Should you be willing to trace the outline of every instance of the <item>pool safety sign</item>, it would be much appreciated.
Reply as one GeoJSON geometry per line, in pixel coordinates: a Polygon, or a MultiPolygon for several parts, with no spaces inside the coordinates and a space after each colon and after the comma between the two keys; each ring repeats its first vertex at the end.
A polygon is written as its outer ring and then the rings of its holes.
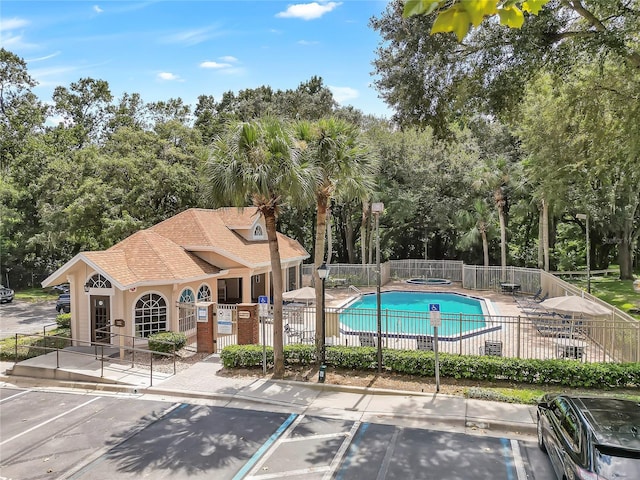
{"type": "Polygon", "coordinates": [[[263,317],[268,316],[268,306],[269,308],[268,302],[268,298],[266,295],[262,295],[258,297],[259,309],[259,316],[263,317]]]}
{"type": "Polygon", "coordinates": [[[218,332],[220,334],[233,334],[232,314],[234,312],[230,309],[217,308],[218,332]]]}
{"type": "Polygon", "coordinates": [[[434,327],[440,327],[441,325],[441,319],[440,304],[429,304],[430,320],[431,325],[434,327]]]}

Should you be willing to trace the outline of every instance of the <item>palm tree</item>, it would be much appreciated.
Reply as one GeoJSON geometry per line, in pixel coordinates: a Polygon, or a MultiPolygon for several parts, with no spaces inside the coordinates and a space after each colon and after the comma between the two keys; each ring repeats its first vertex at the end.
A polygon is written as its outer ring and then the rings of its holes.
{"type": "MultiPolygon", "coordinates": [[[[305,145],[318,170],[318,180],[315,186],[316,210],[316,226],[314,252],[314,280],[317,306],[322,304],[322,285],[316,268],[325,262],[325,239],[327,235],[327,220],[329,213],[329,206],[333,198],[340,200],[349,200],[357,198],[365,198],[370,195],[373,188],[376,163],[359,139],[359,130],[357,126],[339,118],[327,117],[314,123],[299,122],[296,129],[296,135],[305,145]]],[[[322,309],[316,308],[316,332],[322,332],[322,309]]],[[[316,348],[319,353],[324,341],[317,333],[316,338],[316,348]]]]}
{"type": "Polygon", "coordinates": [[[480,239],[483,250],[484,266],[489,266],[488,238],[493,233],[495,222],[495,214],[482,199],[478,199],[474,202],[472,211],[461,210],[456,214],[456,222],[461,229],[465,232],[458,241],[458,246],[465,249],[477,245],[480,239]]]}
{"type": "Polygon", "coordinates": [[[312,197],[315,184],[314,167],[304,162],[289,130],[280,120],[270,118],[240,123],[231,126],[223,135],[215,139],[205,169],[208,179],[208,196],[217,206],[228,205],[243,207],[251,202],[264,217],[269,246],[273,285],[274,321],[274,378],[283,378],[284,372],[282,298],[283,286],[282,270],[276,225],[279,208],[286,199],[296,202],[308,202],[312,197]]]}

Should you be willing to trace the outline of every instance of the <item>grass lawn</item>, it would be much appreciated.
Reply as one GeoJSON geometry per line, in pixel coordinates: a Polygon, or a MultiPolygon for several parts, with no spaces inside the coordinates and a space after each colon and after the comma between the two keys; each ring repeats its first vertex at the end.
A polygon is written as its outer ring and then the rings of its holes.
{"type": "Polygon", "coordinates": [[[47,290],[40,288],[32,288],[23,290],[15,291],[15,299],[23,301],[34,302],[53,300],[55,300],[59,297],[57,293],[51,293],[47,290]]]}
{"type": "MultiPolygon", "coordinates": [[[[591,293],[595,296],[613,305],[640,321],[640,314],[634,314],[628,312],[633,308],[640,308],[640,294],[634,291],[633,286],[633,280],[620,280],[616,277],[613,276],[591,277],[591,293]]],[[[587,286],[586,279],[569,279],[567,281],[586,290],[587,286]]]]}

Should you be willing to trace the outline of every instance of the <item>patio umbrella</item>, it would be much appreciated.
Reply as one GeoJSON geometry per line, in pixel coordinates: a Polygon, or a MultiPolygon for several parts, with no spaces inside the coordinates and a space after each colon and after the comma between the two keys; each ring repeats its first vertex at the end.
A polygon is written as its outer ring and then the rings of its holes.
{"type": "Polygon", "coordinates": [[[591,316],[599,316],[612,315],[613,307],[609,309],[597,303],[579,296],[569,295],[568,296],[556,297],[548,299],[539,304],[548,310],[552,310],[561,314],[571,315],[569,332],[569,339],[573,339],[576,328],[576,317],[591,316]]]}
{"type": "Polygon", "coordinates": [[[611,315],[613,309],[607,308],[595,302],[579,296],[569,295],[568,296],[556,297],[550,298],[540,303],[541,307],[558,312],[558,313],[569,314],[577,316],[585,315],[594,316],[598,316],[611,315]]]}
{"type": "MultiPolygon", "coordinates": [[[[315,301],[316,297],[314,288],[310,287],[302,287],[302,288],[285,292],[282,295],[284,300],[300,301],[305,302],[310,302],[315,301]]],[[[327,293],[324,298],[330,300],[336,298],[331,295],[327,293]]]]}

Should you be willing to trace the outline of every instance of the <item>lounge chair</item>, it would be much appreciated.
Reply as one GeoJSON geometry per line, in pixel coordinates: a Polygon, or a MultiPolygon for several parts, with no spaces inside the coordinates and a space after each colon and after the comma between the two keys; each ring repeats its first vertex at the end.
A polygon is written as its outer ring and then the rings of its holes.
{"type": "Polygon", "coordinates": [[[417,338],[416,336],[417,345],[417,349],[420,350],[430,351],[434,351],[434,344],[433,339],[432,337],[424,336],[418,336],[417,338]]]}
{"type": "Polygon", "coordinates": [[[486,340],[484,347],[480,347],[480,355],[497,356],[502,356],[503,342],[498,340],[499,341],[486,340]]]}
{"type": "Polygon", "coordinates": [[[375,334],[371,333],[361,333],[359,336],[360,346],[365,347],[377,347],[377,337],[375,334]]]}
{"type": "Polygon", "coordinates": [[[538,297],[531,300],[527,299],[522,299],[516,298],[516,302],[521,309],[531,309],[535,310],[540,308],[539,304],[546,300],[550,294],[546,293],[543,295],[538,297]]]}
{"type": "Polygon", "coordinates": [[[284,329],[290,343],[315,343],[315,332],[312,330],[302,330],[290,325],[291,324],[285,324],[284,329]]]}

